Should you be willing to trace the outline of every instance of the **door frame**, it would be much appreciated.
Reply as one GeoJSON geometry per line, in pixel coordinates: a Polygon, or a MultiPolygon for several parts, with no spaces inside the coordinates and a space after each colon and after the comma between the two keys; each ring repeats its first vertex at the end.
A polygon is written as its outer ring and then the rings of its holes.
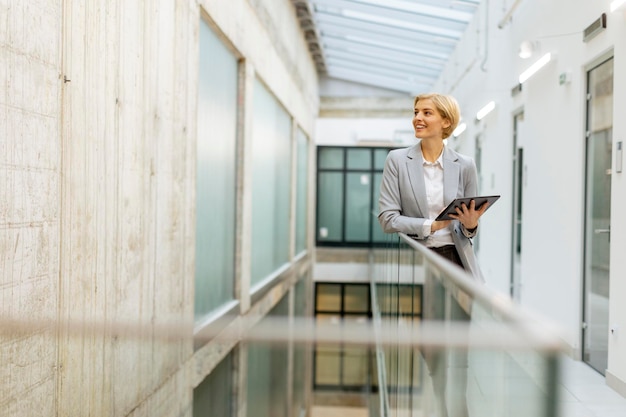
{"type": "Polygon", "coordinates": [[[583,90],[584,126],[582,126],[582,139],[584,171],[582,181],[583,181],[582,210],[581,226],[583,232],[581,244],[581,299],[580,322],[580,360],[593,369],[600,372],[585,360],[585,354],[587,307],[587,293],[588,283],[586,279],[587,255],[587,241],[588,235],[587,231],[588,189],[588,140],[587,133],[589,126],[589,101],[587,97],[589,89],[589,72],[611,59],[615,59],[614,49],[611,48],[591,60],[582,68],[584,81],[583,90]]]}

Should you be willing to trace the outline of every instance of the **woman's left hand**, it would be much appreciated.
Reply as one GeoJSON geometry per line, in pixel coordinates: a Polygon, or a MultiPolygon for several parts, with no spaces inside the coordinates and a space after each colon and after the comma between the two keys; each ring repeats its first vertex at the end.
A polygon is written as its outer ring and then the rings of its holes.
{"type": "Polygon", "coordinates": [[[488,202],[483,203],[480,208],[476,211],[475,204],[475,200],[471,200],[469,207],[463,203],[460,208],[456,207],[456,214],[450,214],[450,217],[460,221],[466,229],[475,229],[478,225],[478,220],[487,209],[489,204],[488,202]]]}

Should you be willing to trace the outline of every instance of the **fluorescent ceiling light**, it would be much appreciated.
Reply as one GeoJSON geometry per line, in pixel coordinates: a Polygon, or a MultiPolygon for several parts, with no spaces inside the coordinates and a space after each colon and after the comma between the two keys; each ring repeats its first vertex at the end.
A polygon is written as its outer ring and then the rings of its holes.
{"type": "Polygon", "coordinates": [[[610,7],[610,12],[614,12],[615,11],[623,5],[626,4],[626,0],[615,0],[611,2],[610,7]]]}
{"type": "Polygon", "coordinates": [[[551,60],[551,53],[548,53],[543,56],[526,70],[520,74],[519,79],[520,84],[526,81],[544,66],[551,60]]]}
{"type": "Polygon", "coordinates": [[[453,132],[452,134],[454,137],[458,137],[460,135],[465,131],[467,127],[466,123],[460,123],[453,132]]]}
{"type": "Polygon", "coordinates": [[[495,102],[491,101],[481,109],[477,112],[476,117],[477,121],[482,119],[492,111],[494,110],[495,106],[495,102]]]}

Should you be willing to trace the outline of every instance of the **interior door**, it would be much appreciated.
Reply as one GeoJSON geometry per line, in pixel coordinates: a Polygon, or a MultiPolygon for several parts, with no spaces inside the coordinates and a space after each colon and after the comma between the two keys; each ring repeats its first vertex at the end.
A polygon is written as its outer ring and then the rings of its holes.
{"type": "Polygon", "coordinates": [[[605,375],[608,359],[609,297],[610,223],[612,142],[613,110],[613,59],[610,58],[588,71],[587,82],[586,184],[585,223],[584,286],[583,360],[599,372],[605,375]]]}

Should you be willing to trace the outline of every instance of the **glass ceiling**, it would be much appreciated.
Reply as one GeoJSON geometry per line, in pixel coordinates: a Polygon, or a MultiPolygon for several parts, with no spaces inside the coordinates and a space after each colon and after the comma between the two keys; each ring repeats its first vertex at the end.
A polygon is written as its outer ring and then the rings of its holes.
{"type": "Polygon", "coordinates": [[[430,90],[474,15],[481,0],[295,0],[296,6],[301,23],[320,72],[325,73],[331,78],[345,80],[413,94],[430,90]],[[303,19],[303,10],[310,15],[303,19]]]}

